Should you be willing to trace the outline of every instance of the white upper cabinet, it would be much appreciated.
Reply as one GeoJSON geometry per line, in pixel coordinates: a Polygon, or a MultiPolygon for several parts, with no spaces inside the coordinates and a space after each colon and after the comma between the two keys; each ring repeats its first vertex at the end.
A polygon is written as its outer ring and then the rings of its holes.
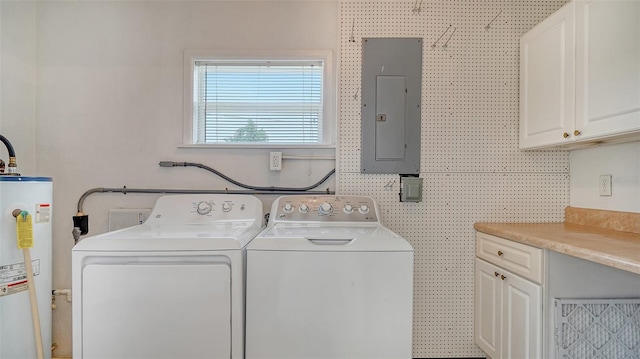
{"type": "Polygon", "coordinates": [[[520,148],[526,149],[578,144],[616,139],[640,140],[640,0],[574,0],[569,3],[524,35],[521,40],[520,109],[520,148]]]}
{"type": "Polygon", "coordinates": [[[640,0],[594,0],[592,1],[577,1],[576,9],[576,129],[581,132],[579,136],[585,139],[640,130],[640,0]]]}
{"type": "Polygon", "coordinates": [[[574,105],[575,101],[574,58],[574,10],[575,6],[573,2],[567,4],[535,27],[520,39],[520,148],[532,148],[552,144],[557,145],[570,140],[569,133],[573,132],[575,116],[574,105]]]}

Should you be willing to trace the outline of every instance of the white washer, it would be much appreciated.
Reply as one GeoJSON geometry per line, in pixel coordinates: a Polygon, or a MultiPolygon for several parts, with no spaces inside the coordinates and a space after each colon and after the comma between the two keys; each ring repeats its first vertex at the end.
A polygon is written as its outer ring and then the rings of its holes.
{"type": "Polygon", "coordinates": [[[262,204],[256,197],[241,195],[203,195],[167,195],[158,199],[148,219],[144,224],[84,239],[75,246],[72,253],[73,297],[73,359],[174,358],[243,358],[244,332],[244,248],[262,229],[262,204]]]}
{"type": "Polygon", "coordinates": [[[247,246],[247,294],[246,359],[361,358],[412,358],[413,249],[407,241],[381,224],[377,205],[371,198],[356,196],[285,196],[277,199],[272,206],[270,224],[247,246]]]}

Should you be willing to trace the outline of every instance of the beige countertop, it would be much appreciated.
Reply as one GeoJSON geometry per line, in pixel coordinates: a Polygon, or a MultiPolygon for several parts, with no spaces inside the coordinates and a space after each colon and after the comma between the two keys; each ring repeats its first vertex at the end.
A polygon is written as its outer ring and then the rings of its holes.
{"type": "Polygon", "coordinates": [[[540,248],[546,249],[631,272],[640,274],[640,233],[626,232],[571,223],[477,223],[473,226],[478,231],[540,248]]]}

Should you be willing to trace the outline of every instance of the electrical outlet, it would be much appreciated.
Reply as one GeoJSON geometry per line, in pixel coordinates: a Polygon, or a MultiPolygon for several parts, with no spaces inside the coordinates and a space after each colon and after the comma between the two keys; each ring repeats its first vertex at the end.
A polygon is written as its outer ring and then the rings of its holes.
{"type": "Polygon", "coordinates": [[[109,209],[109,217],[108,230],[111,231],[120,229],[144,223],[148,217],[152,209],[143,208],[137,209],[125,209],[120,208],[116,209],[109,209]]]}
{"type": "Polygon", "coordinates": [[[600,175],[599,184],[599,192],[600,196],[611,196],[612,194],[612,186],[611,184],[612,180],[612,176],[609,174],[605,175],[600,175]]]}
{"type": "Polygon", "coordinates": [[[269,162],[270,168],[270,170],[277,171],[278,171],[282,170],[282,152],[270,152],[269,162]]]}

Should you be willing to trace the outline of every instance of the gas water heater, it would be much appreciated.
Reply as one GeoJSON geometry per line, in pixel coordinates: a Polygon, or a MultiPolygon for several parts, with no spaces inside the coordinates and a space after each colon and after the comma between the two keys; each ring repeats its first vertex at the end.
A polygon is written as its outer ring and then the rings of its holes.
{"type": "Polygon", "coordinates": [[[46,358],[51,358],[51,333],[52,253],[52,179],[47,177],[27,177],[14,173],[0,174],[0,358],[23,359],[38,358],[38,350],[46,358]],[[32,307],[28,284],[25,250],[18,247],[17,221],[22,219],[15,217],[15,210],[19,210],[27,218],[26,214],[30,215],[29,235],[32,241],[29,251],[33,273],[33,279],[37,302],[32,307]],[[36,308],[38,312],[41,342],[41,349],[38,348],[33,319],[36,308]]]}

